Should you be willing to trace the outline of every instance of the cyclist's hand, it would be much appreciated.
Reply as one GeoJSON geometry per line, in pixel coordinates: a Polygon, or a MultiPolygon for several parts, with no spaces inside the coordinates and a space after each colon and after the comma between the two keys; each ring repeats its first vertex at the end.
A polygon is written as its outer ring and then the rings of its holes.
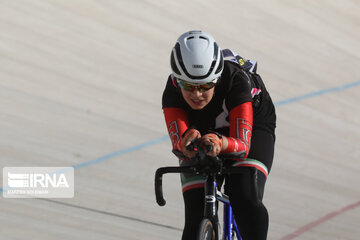
{"type": "Polygon", "coordinates": [[[192,158],[196,156],[196,151],[192,149],[192,150],[187,149],[187,145],[188,147],[192,142],[196,141],[201,138],[201,135],[199,131],[195,129],[188,129],[183,135],[181,138],[181,147],[184,155],[189,158],[192,158]]]}
{"type": "Polygon", "coordinates": [[[204,135],[201,139],[200,147],[205,151],[208,156],[210,156],[215,157],[219,155],[221,151],[223,145],[221,135],[220,138],[217,134],[213,133],[209,133],[209,134],[204,135]]]}

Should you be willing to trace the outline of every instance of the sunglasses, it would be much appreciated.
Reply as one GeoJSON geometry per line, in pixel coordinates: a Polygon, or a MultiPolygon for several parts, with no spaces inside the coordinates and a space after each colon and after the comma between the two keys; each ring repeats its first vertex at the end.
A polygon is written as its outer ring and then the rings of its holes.
{"type": "Polygon", "coordinates": [[[211,82],[203,84],[192,84],[180,79],[176,78],[176,80],[178,84],[179,87],[187,91],[193,92],[192,91],[196,90],[194,89],[198,89],[201,93],[205,92],[209,90],[215,86],[218,79],[215,79],[211,82]]]}

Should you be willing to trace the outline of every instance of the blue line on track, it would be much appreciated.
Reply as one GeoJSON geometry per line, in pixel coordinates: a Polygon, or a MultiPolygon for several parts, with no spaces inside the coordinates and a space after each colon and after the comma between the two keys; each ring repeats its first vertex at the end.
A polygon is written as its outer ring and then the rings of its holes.
{"type": "MultiPolygon", "coordinates": [[[[168,135],[152,140],[146,142],[126,149],[121,150],[111,153],[90,161],[73,165],[74,169],[78,169],[99,163],[110,159],[119,156],[145,148],[165,141],[169,139],[168,135]]],[[[351,88],[355,87],[360,86],[360,81],[356,81],[351,83],[350,83],[336,87],[324,89],[319,91],[314,92],[299,96],[275,102],[275,106],[280,106],[285,105],[303,100],[330,93],[335,92],[342,91],[351,88]]],[[[0,193],[4,191],[0,188],[0,193]]]]}
{"type": "Polygon", "coordinates": [[[125,154],[128,153],[132,152],[148,147],[164,141],[169,139],[169,137],[167,136],[163,136],[163,137],[146,142],[135,146],[105,155],[94,160],[74,165],[74,169],[82,168],[91,165],[96,164],[114,157],[120,156],[125,154]]]}
{"type": "Polygon", "coordinates": [[[318,91],[310,93],[300,96],[291,98],[284,100],[279,101],[274,103],[276,105],[274,106],[279,106],[284,105],[295,102],[298,102],[302,100],[314,97],[328,93],[341,91],[346,89],[358,86],[360,86],[360,81],[356,81],[351,83],[336,87],[325,89],[318,91]]]}

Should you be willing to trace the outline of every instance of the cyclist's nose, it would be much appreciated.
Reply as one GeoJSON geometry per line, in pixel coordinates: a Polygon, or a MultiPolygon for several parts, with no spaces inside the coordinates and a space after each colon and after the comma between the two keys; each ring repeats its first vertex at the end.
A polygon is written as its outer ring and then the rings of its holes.
{"type": "Polygon", "coordinates": [[[198,97],[202,95],[202,94],[197,87],[192,91],[192,95],[196,97],[198,97]]]}

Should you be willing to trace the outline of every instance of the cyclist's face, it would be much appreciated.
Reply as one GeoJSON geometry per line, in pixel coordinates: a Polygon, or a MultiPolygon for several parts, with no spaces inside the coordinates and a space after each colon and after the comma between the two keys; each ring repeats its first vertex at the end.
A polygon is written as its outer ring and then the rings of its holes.
{"type": "Polygon", "coordinates": [[[188,90],[181,89],[182,94],[185,100],[189,105],[192,109],[196,110],[200,110],[206,106],[211,100],[214,94],[214,91],[215,87],[212,88],[204,92],[200,92],[197,88],[192,91],[186,91],[188,90]]]}

